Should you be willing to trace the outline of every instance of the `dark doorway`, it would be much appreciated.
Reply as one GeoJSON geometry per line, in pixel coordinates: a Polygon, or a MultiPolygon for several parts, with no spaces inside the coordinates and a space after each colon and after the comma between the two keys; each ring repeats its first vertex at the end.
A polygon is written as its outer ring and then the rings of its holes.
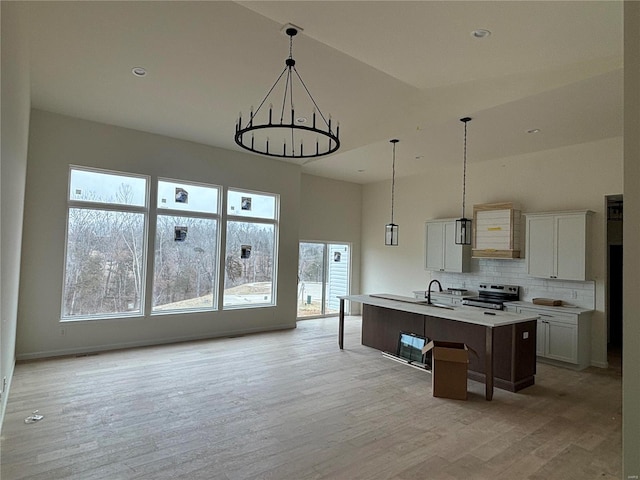
{"type": "Polygon", "coordinates": [[[623,297],[622,293],[623,279],[623,245],[609,245],[609,252],[610,269],[609,274],[609,316],[610,328],[609,341],[610,347],[617,348],[622,348],[622,307],[623,297]]]}
{"type": "Polygon", "coordinates": [[[607,227],[607,285],[606,310],[608,329],[608,361],[609,367],[622,372],[623,317],[623,195],[612,195],[606,197],[607,227]]]}

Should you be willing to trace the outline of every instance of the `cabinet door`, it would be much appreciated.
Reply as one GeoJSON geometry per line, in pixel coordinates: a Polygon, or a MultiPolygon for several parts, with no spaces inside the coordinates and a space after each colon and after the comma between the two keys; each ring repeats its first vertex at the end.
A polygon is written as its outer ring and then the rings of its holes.
{"type": "Polygon", "coordinates": [[[554,248],[554,217],[551,216],[527,217],[527,234],[526,248],[527,266],[528,274],[533,276],[545,278],[553,277],[555,273],[554,265],[555,261],[554,248]]]}
{"type": "Polygon", "coordinates": [[[557,278],[583,281],[586,277],[585,265],[586,253],[585,249],[586,245],[585,239],[586,233],[586,217],[583,215],[567,215],[565,216],[558,216],[556,220],[556,237],[557,249],[556,264],[557,262],[556,274],[557,278]]]}
{"type": "Polygon", "coordinates": [[[427,270],[444,271],[444,222],[428,222],[425,227],[426,251],[425,267],[427,270]]]}
{"type": "Polygon", "coordinates": [[[444,241],[443,245],[444,249],[444,270],[448,272],[463,272],[463,246],[455,244],[456,234],[456,227],[455,222],[448,222],[444,224],[444,241]]]}
{"type": "Polygon", "coordinates": [[[539,319],[537,321],[536,353],[537,356],[545,356],[548,329],[547,328],[547,323],[539,319]]]}
{"type": "Polygon", "coordinates": [[[568,324],[551,320],[542,320],[547,322],[547,334],[546,357],[564,362],[577,363],[577,325],[568,324]]]}

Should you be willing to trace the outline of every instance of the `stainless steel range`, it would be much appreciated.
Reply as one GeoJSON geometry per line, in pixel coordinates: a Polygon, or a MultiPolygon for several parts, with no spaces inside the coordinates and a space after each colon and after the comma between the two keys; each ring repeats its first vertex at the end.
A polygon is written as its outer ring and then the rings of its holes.
{"type": "Polygon", "coordinates": [[[489,309],[500,310],[504,310],[504,303],[510,301],[519,301],[519,286],[510,285],[494,284],[484,283],[479,285],[478,290],[478,295],[474,297],[467,297],[463,298],[462,303],[464,305],[480,307],[489,309]]]}

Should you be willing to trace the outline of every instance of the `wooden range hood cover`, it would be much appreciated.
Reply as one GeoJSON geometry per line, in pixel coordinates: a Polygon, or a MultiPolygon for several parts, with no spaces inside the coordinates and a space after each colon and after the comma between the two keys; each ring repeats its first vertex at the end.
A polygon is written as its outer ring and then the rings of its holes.
{"type": "Polygon", "coordinates": [[[474,205],[472,244],[472,257],[479,258],[503,258],[507,259],[520,258],[521,218],[521,212],[518,206],[510,201],[504,203],[482,204],[474,205]]]}

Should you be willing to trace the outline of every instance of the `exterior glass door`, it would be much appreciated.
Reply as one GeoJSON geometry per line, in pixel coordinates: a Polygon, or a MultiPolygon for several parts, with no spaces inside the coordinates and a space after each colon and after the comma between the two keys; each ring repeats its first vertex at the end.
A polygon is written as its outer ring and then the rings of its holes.
{"type": "Polygon", "coordinates": [[[318,242],[301,242],[299,248],[298,291],[298,301],[297,318],[307,318],[336,315],[339,311],[339,301],[338,296],[349,294],[350,266],[350,246],[345,244],[318,242]]]}

